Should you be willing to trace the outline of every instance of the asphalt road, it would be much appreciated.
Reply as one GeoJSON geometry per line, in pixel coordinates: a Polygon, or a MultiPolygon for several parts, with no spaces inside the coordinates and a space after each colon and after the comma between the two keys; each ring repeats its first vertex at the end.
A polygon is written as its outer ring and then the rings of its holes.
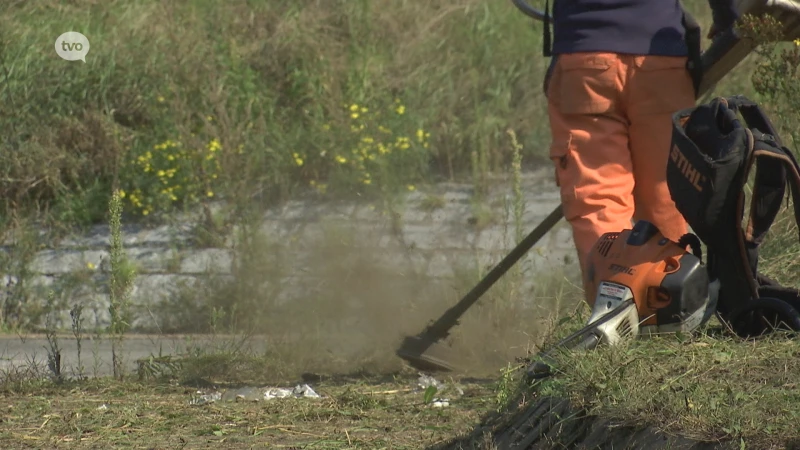
{"type": "MultiPolygon", "coordinates": [[[[77,339],[71,335],[58,335],[57,341],[61,356],[62,373],[67,376],[75,376],[80,374],[91,377],[113,376],[112,353],[112,342],[106,337],[87,336],[82,339],[79,352],[77,339]]],[[[50,345],[45,335],[35,334],[20,335],[6,334],[0,336],[0,375],[13,371],[19,372],[34,369],[47,371],[50,345]]],[[[184,353],[188,346],[198,344],[208,340],[207,336],[195,336],[127,335],[124,339],[121,353],[125,371],[132,374],[137,368],[136,360],[153,356],[178,355],[184,353]]]]}

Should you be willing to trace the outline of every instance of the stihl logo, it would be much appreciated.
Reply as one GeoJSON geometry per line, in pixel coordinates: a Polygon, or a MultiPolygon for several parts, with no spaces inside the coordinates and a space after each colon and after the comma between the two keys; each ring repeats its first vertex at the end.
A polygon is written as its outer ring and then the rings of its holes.
{"type": "Polygon", "coordinates": [[[681,172],[698,192],[702,192],[703,189],[700,183],[705,183],[706,177],[702,175],[692,166],[688,160],[680,151],[677,146],[673,146],[671,153],[671,158],[681,172]]]}
{"type": "Polygon", "coordinates": [[[634,271],[632,268],[616,264],[612,264],[609,266],[609,270],[615,273],[622,273],[630,275],[634,275],[634,271]]]}

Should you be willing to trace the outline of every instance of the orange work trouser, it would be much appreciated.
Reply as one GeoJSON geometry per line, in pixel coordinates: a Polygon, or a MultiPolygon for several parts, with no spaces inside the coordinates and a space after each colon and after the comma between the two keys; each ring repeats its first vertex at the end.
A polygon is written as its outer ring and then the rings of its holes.
{"type": "Polygon", "coordinates": [[[671,115],[678,110],[695,106],[694,86],[685,67],[686,58],[678,57],[625,55],[610,53],[577,53],[558,55],[547,85],[548,108],[552,137],[550,157],[554,163],[565,218],[571,225],[581,270],[584,274],[587,255],[601,234],[631,228],[632,221],[644,219],[654,223],[668,239],[678,240],[689,228],[671,199],[666,182],[666,170],[671,140],[672,126],[671,115]]]}

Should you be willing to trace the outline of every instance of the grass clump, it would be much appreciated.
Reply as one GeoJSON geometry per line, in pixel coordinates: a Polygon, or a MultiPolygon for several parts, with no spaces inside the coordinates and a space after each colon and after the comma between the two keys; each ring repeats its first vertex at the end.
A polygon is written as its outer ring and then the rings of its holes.
{"type": "Polygon", "coordinates": [[[800,413],[800,392],[795,384],[800,372],[797,342],[776,335],[762,340],[745,342],[733,337],[706,334],[690,339],[681,339],[671,336],[636,341],[616,347],[603,347],[595,351],[578,354],[559,355],[557,366],[561,368],[555,378],[536,387],[540,394],[569,398],[577,407],[586,409],[589,414],[636,426],[651,426],[667,433],[680,435],[702,441],[723,441],[744,442],[747,448],[774,448],[800,438],[796,424],[800,413]]]}

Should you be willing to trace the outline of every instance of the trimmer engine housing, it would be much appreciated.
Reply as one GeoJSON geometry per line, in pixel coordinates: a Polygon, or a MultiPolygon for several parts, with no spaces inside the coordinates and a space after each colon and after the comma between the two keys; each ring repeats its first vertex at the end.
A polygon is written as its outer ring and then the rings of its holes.
{"type": "MultiPolygon", "coordinates": [[[[611,310],[627,299],[633,298],[639,317],[639,332],[643,334],[685,332],[692,331],[705,323],[716,311],[714,286],[710,287],[708,271],[703,263],[698,241],[693,253],[686,250],[689,243],[678,243],[664,237],[657,227],[648,221],[640,220],[631,229],[605,234],[597,241],[588,258],[585,283],[586,298],[593,310],[593,317],[611,310]]],[[[683,237],[695,237],[690,234],[683,237]]]]}

